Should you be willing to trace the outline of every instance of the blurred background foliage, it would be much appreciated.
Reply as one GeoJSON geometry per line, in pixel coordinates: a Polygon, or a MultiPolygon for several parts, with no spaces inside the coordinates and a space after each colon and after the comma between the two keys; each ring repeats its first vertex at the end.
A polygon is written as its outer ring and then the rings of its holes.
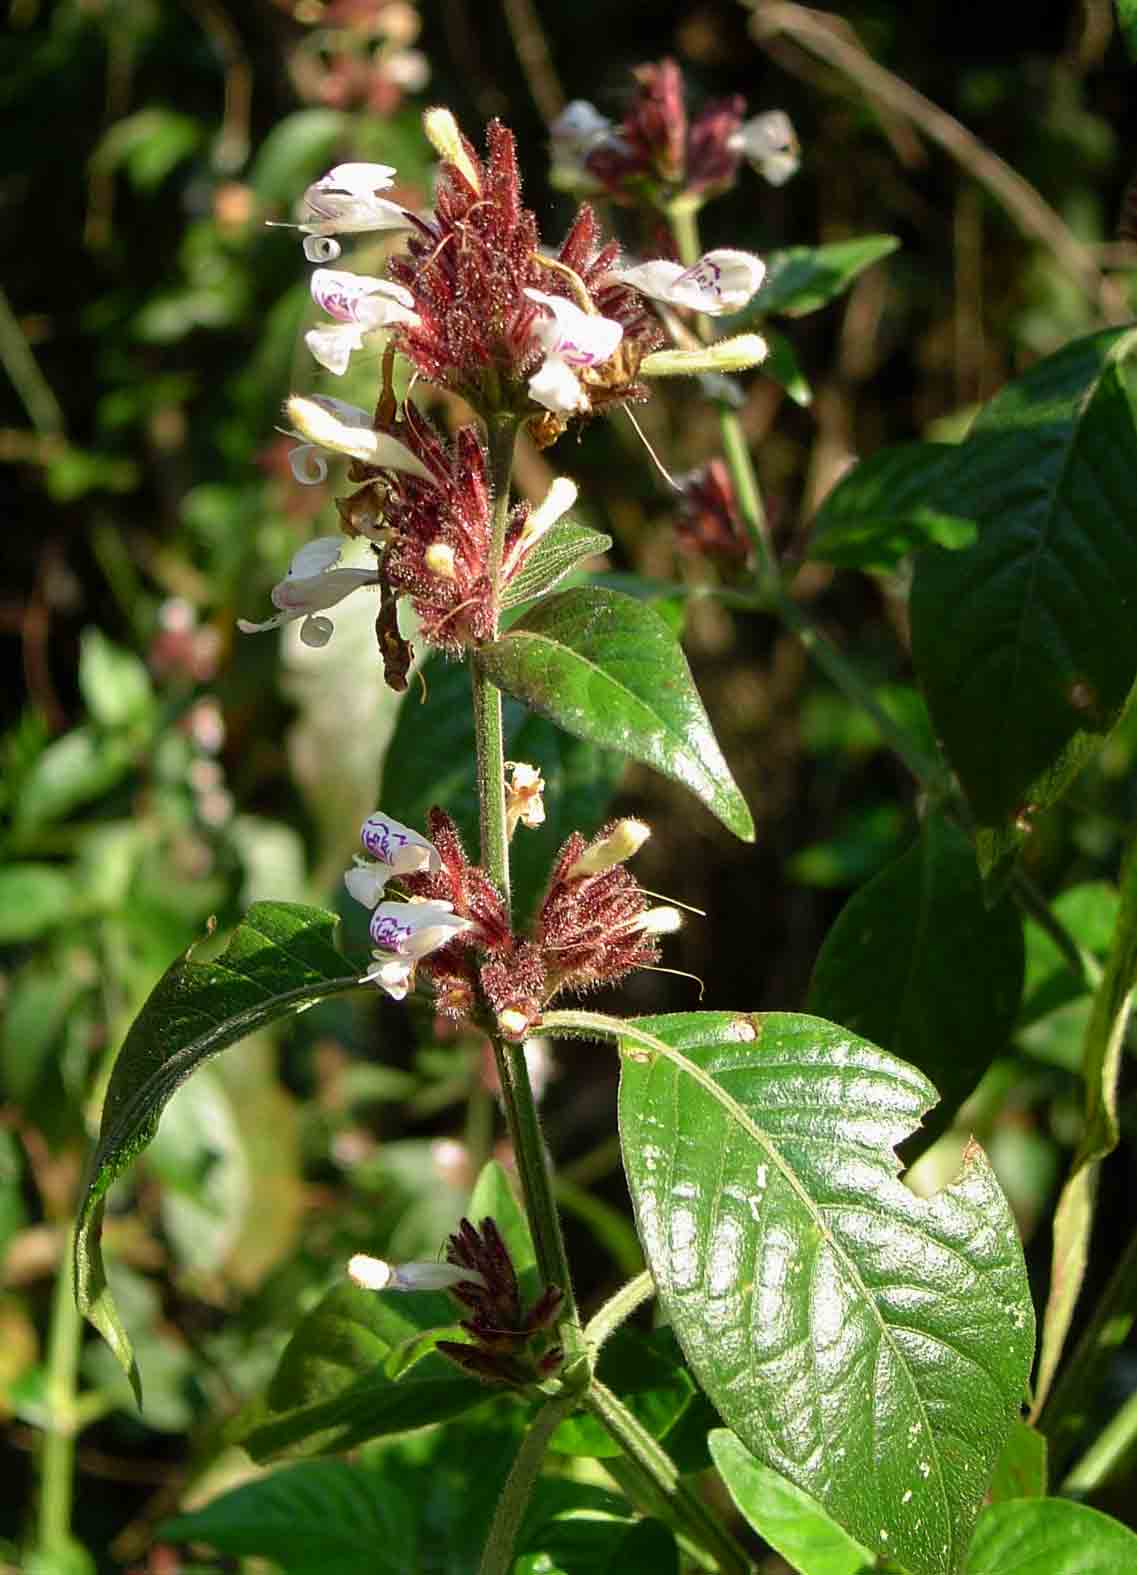
{"type": "MultiPolygon", "coordinates": [[[[853,458],[911,436],[957,437],[976,405],[1037,356],[1129,310],[1137,251],[1121,220],[1137,150],[1134,84],[1106,0],[1040,5],[995,29],[990,6],[876,1],[841,7],[836,56],[825,60],[791,24],[797,8],[758,5],[755,18],[733,0],[572,0],[258,0],[9,0],[0,50],[0,253],[0,493],[5,523],[0,622],[6,666],[0,886],[0,1459],[0,1568],[36,1544],[36,1461],[51,1399],[45,1365],[53,1282],[93,1114],[123,1030],[165,966],[215,919],[222,933],[257,896],[335,903],[362,816],[443,781],[454,674],[437,668],[401,702],[382,685],[367,608],[344,603],[328,650],[236,635],[305,538],[334,529],[333,489],[296,486],[276,424],[284,394],[318,388],[369,403],[378,362],[357,356],[343,388],[316,371],[299,337],[314,314],[295,237],[276,229],[306,184],[343,156],[397,165],[402,201],[429,203],[431,160],[418,125],[424,103],[446,102],[471,134],[493,114],[517,130],[529,201],[550,238],[566,227],[573,204],[549,186],[544,119],[579,96],[619,119],[635,64],[673,54],[696,103],[731,92],[790,113],[805,149],[801,174],[777,191],[748,176],[704,213],[704,241],[758,250],[893,234],[901,245],[822,311],[778,323],[786,376],[749,379],[743,409],[783,556],[804,558],[811,512],[853,458]],[[866,59],[921,95],[910,118],[862,71],[866,59]],[[966,125],[975,140],[936,141],[928,101],[966,125]],[[994,154],[1030,184],[1011,210],[994,154]]],[[[218,1427],[269,1372],[287,1331],[356,1250],[431,1256],[460,1211],[492,1117],[484,1047],[383,1001],[349,999],[308,1012],[284,1035],[247,1041],[185,1086],[108,1223],[118,1298],[138,1344],[148,1403],[140,1419],[105,1348],[83,1344],[73,1563],[29,1563],[42,1570],[173,1569],[150,1544],[153,1525],[249,1468],[218,1427]]],[[[705,981],[707,1003],[750,1010],[802,1006],[822,939],[851,892],[909,846],[916,822],[912,785],[866,721],[815,672],[792,635],[691,594],[671,604],[716,729],[760,830],[743,848],[664,780],[630,767],[614,803],[655,827],[636,869],[645,886],[698,908],[666,959],[705,981]]],[[[1017,1025],[961,1123],[987,1141],[1022,1224],[1040,1292],[1045,1289],[1046,1215],[1079,1129],[1078,1046],[1088,1001],[1046,936],[1029,924],[1027,989],[1017,1025]]],[[[549,1067],[545,1111],[586,1302],[640,1262],[615,1159],[613,1058],[572,1044],[549,1067]]],[[[582,518],[615,538],[607,569],[701,586],[715,571],[677,548],[671,497],[622,422],[599,422],[551,454],[523,453],[518,483],[539,498],[555,465],[581,482],[582,518]]],[[[1136,725],[1125,725],[1031,842],[1030,868],[1085,947],[1105,954],[1121,835],[1134,818],[1136,725]]],[[[909,719],[921,713],[907,664],[904,571],[859,576],[805,563],[794,586],[834,638],[909,719]]],[[[670,469],[682,473],[716,450],[714,416],[688,387],[654,398],[643,422],[670,469]]],[[[1134,1184],[1132,1094],[1122,1146],[1106,1167],[1099,1261],[1108,1262],[1134,1184]]],[[[622,991],[622,1010],[691,1009],[699,993],[691,979],[644,973],[622,991]]],[[[1133,1387],[1133,1353],[1119,1353],[1114,1383],[1133,1387]]],[[[378,272],[383,237],[352,260],[378,272]]],[[[949,1138],[928,1184],[955,1164],[949,1138]]],[[[629,246],[647,241],[610,211],[629,246]]]]}

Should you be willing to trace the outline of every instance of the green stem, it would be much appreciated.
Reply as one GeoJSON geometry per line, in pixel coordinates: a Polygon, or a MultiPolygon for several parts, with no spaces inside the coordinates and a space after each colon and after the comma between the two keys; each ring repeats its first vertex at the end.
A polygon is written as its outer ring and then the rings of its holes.
{"type": "MultiPolygon", "coordinates": [[[[777,568],[770,541],[768,524],[759,486],[744,432],[736,411],[721,405],[719,413],[724,456],[733,484],[740,514],[751,540],[759,584],[773,587],[777,582],[777,568]]],[[[701,254],[698,223],[698,204],[688,199],[680,199],[665,209],[680,258],[686,267],[692,266],[701,254]]],[[[700,338],[708,342],[712,336],[711,325],[706,318],[699,318],[700,338]]]]}
{"type": "Polygon", "coordinates": [[[1107,1369],[1117,1350],[1125,1343],[1137,1317],[1137,1231],[1133,1232],[1089,1323],[1050,1396],[1037,1424],[1048,1440],[1051,1473],[1059,1474],[1075,1451],[1088,1424],[1090,1409],[1099,1393],[1107,1369]]]}
{"type": "Polygon", "coordinates": [[[1064,1496],[1085,1497],[1097,1490],[1122,1466],[1137,1442],[1137,1392],[1133,1392],[1064,1480],[1059,1493],[1064,1496]]]}
{"type": "Polygon", "coordinates": [[[795,633],[817,664],[848,698],[859,706],[873,719],[885,741],[912,774],[931,794],[940,799],[948,797],[952,790],[949,776],[942,764],[919,748],[880,704],[871,686],[859,671],[820,631],[801,607],[782,591],[776,591],[768,604],[786,626],[795,633]]]}
{"type": "Polygon", "coordinates": [[[650,1271],[645,1270],[628,1282],[603,1305],[588,1323],[584,1331],[585,1339],[595,1352],[625,1320],[640,1306],[654,1295],[655,1283],[650,1271]]]}
{"type": "Polygon", "coordinates": [[[70,1542],[76,1424],[76,1386],[82,1322],[74,1299],[70,1234],[68,1230],[54,1288],[47,1358],[46,1417],[40,1459],[40,1493],[38,1515],[39,1554],[48,1561],[70,1542]]]}
{"type": "Polygon", "coordinates": [[[44,438],[63,437],[65,425],[63,413],[51,387],[41,370],[4,292],[0,288],[0,361],[21,400],[36,431],[44,438]]]}
{"type": "Polygon", "coordinates": [[[744,1550],[719,1522],[695,1491],[681,1479],[678,1469],[662,1447],[618,1398],[604,1385],[594,1378],[590,1389],[582,1398],[582,1406],[596,1417],[619,1445],[641,1479],[650,1482],[652,1494],[663,1500],[675,1520],[689,1536],[716,1559],[719,1569],[729,1575],[749,1575],[752,1565],[744,1550]]]}
{"type": "MultiPolygon", "coordinates": [[[[545,1282],[557,1286],[565,1296],[564,1333],[568,1363],[581,1354],[582,1346],[567,1257],[541,1130],[522,1046],[491,1034],[503,1103],[540,1271],[545,1282]]],[[[506,810],[504,742],[500,691],[481,673],[475,652],[472,667],[482,866],[503,892],[508,913],[510,901],[509,843],[506,810]]],[[[512,414],[495,418],[489,425],[489,449],[494,512],[488,567],[495,587],[499,582],[510,506],[510,485],[518,421],[512,414]]]]}
{"type": "Polygon", "coordinates": [[[531,1423],[523,1439],[498,1501],[479,1568],[479,1575],[508,1575],[513,1568],[516,1536],[545,1456],[549,1439],[563,1418],[569,1414],[576,1404],[575,1396],[561,1395],[547,1402],[531,1423]]]}
{"type": "Polygon", "coordinates": [[[749,447],[737,412],[724,405],[719,408],[720,429],[724,459],[731,478],[740,515],[750,537],[755,556],[756,576],[759,585],[773,588],[778,584],[779,574],[770,539],[768,523],[749,447]]]}

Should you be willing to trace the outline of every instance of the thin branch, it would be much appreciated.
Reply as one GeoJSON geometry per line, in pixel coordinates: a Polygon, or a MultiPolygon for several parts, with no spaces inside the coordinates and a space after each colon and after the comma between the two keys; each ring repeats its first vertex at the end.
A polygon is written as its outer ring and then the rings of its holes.
{"type": "Polygon", "coordinates": [[[563,109],[566,100],[533,0],[502,0],[502,7],[518,59],[534,102],[547,125],[555,120],[563,109]]]}

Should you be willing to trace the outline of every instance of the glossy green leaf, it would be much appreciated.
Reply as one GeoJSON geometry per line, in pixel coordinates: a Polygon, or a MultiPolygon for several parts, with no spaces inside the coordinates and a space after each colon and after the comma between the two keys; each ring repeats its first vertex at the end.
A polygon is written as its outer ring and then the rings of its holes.
{"type": "Polygon", "coordinates": [[[31,863],[9,865],[0,870],[0,945],[8,945],[32,940],[65,921],[72,913],[80,911],[84,893],[76,888],[68,870],[61,866],[31,863]]]}
{"type": "Polygon", "coordinates": [[[486,1398],[486,1388],[419,1338],[429,1331],[441,1331],[445,1338],[461,1340],[456,1305],[442,1293],[375,1293],[345,1281],[329,1291],[295,1328],[265,1394],[237,1418],[229,1433],[259,1462],[342,1451],[374,1439],[455,1417],[486,1398]]]}
{"type": "Polygon", "coordinates": [[[847,568],[890,570],[914,550],[932,544],[955,550],[972,544],[977,536],[974,522],[958,515],[957,490],[961,451],[956,444],[912,443],[884,449],[855,465],[826,496],[812,521],[809,557],[847,568]]]}
{"type": "Polygon", "coordinates": [[[1137,646],[1132,637],[1132,611],[1137,592],[1137,522],[1131,496],[1137,453],[1133,408],[1137,381],[1132,358],[1137,332],[1112,328],[1075,343],[1039,363],[985,406],[958,452],[960,466],[956,508],[980,527],[977,545],[962,551],[929,550],[917,562],[911,602],[913,656],[933,719],[979,821],[978,849],[986,872],[1006,864],[1033,813],[1053,802],[1115,724],[1137,675],[1137,646]]]}
{"type": "Polygon", "coordinates": [[[757,1461],[733,1433],[719,1428],[710,1435],[711,1456],[744,1520],[800,1575],[866,1575],[877,1567],[875,1557],[828,1516],[821,1505],[787,1479],[757,1461]]]}
{"type": "Polygon", "coordinates": [[[502,609],[506,610],[545,594],[587,558],[603,553],[613,545],[611,537],[564,518],[552,527],[531,551],[521,571],[508,585],[502,597],[502,609]]]}
{"type": "Polygon", "coordinates": [[[816,962],[808,1002],[811,1012],[837,1022],[919,1068],[936,1085],[940,1102],[918,1137],[921,1148],[945,1130],[955,1112],[996,1056],[1005,1052],[1017,1016],[1025,967],[1022,925],[1017,908],[1006,898],[987,908],[971,843],[953,823],[930,813],[922,825],[918,843],[852,897],[829,932],[816,962]]]}
{"type": "Polygon", "coordinates": [[[262,903],[253,905],[219,958],[198,963],[191,951],[171,965],[154,989],[131,1028],[117,1058],[105,1098],[98,1141],[89,1161],[77,1221],[75,1244],[76,1299],[82,1312],[103,1334],[137,1387],[138,1381],[129,1342],[107,1285],[99,1244],[105,1193],[152,1139],[165,1104],[197,1066],[255,1030],[326,997],[358,987],[358,971],[334,946],[336,915],[296,904],[262,903]]]}
{"type": "Polygon", "coordinates": [[[619,749],[686,786],[742,840],[754,840],[751,816],[722,756],[682,652],[664,621],[647,605],[614,592],[582,588],[559,593],[527,613],[496,642],[479,650],[477,661],[496,685],[575,736],[605,747],[619,749]]]}
{"type": "Polygon", "coordinates": [[[1037,1431],[1024,1421],[1017,1419],[998,1460],[989,1488],[988,1497],[989,1503],[999,1503],[1007,1500],[1045,1497],[1047,1485],[1047,1441],[1043,1434],[1037,1431]]]}
{"type": "Polygon", "coordinates": [[[378,1575],[404,1575],[416,1566],[416,1506],[393,1484],[383,1484],[373,1471],[341,1461],[309,1461],[279,1470],[224,1494],[202,1508],[166,1522],[158,1533],[164,1541],[206,1543],[225,1555],[269,1557],[290,1575],[358,1575],[362,1567],[378,1575]]]}
{"type": "Polygon", "coordinates": [[[965,1575],[1119,1575],[1137,1569],[1137,1536],[1118,1521],[1084,1505],[1062,1499],[1048,1498],[1013,1501],[989,1507],[980,1518],[965,1566],[965,1575]]]}
{"type": "MultiPolygon", "coordinates": [[[[800,246],[774,251],[767,256],[767,274],[760,291],[744,315],[747,321],[773,314],[801,317],[819,309],[844,292],[867,267],[898,249],[900,242],[897,237],[879,234],[814,247],[800,246]]],[[[743,314],[729,320],[733,326],[742,322],[743,314]]]]}
{"type": "MultiPolygon", "coordinates": [[[[410,826],[423,827],[430,807],[440,804],[455,819],[472,856],[479,842],[475,742],[470,696],[470,674],[464,666],[432,657],[423,668],[427,689],[422,705],[413,696],[402,706],[385,762],[379,801],[384,810],[410,826]]],[[[625,767],[624,758],[613,750],[571,736],[507,697],[503,717],[506,757],[535,765],[544,776],[546,821],[539,829],[519,828],[511,845],[511,868],[515,915],[522,921],[532,910],[543,889],[556,851],[574,829],[590,834],[602,824],[625,767]]]]}
{"type": "MultiPolygon", "coordinates": [[[[649,1336],[634,1329],[618,1329],[602,1347],[597,1375],[620,1399],[654,1438],[663,1439],[676,1424],[693,1399],[696,1389],[669,1330],[657,1331],[649,1336]]],[[[582,1412],[561,1423],[551,1438],[549,1449],[561,1454],[611,1459],[622,1452],[606,1429],[591,1416],[582,1412]]]]}
{"type": "MultiPolygon", "coordinates": [[[[1033,1352],[1033,1317],[1019,1239],[1009,1208],[982,1150],[970,1144],[958,1180],[933,1198],[917,1198],[900,1182],[894,1149],[935,1101],[934,1089],[918,1071],[836,1025],[802,1014],[705,1012],[638,1020],[624,1027],[619,1109],[621,1144],[638,1225],[659,1296],[693,1371],[728,1425],[758,1458],[808,1493],[853,1537],[918,1575],[947,1575],[957,1568],[996,1460],[1021,1403],[1033,1352]]],[[[593,1013],[561,1013],[585,1030],[593,1013]]]]}

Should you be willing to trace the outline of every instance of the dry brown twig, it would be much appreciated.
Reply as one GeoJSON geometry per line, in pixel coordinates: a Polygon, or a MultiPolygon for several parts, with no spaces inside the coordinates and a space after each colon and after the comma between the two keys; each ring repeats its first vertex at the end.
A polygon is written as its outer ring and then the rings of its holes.
{"type": "Polygon", "coordinates": [[[1100,314],[1107,322],[1123,322],[1131,316],[1123,293],[1116,282],[1102,274],[1092,249],[1085,245],[1030,183],[988,148],[958,120],[874,60],[864,50],[848,22],[791,2],[756,0],[750,27],[759,46],[782,35],[821,59],[858,87],[876,110],[907,117],[922,133],[941,147],[1003,206],[1021,231],[1046,246],[1063,269],[1091,299],[1100,314]]]}

